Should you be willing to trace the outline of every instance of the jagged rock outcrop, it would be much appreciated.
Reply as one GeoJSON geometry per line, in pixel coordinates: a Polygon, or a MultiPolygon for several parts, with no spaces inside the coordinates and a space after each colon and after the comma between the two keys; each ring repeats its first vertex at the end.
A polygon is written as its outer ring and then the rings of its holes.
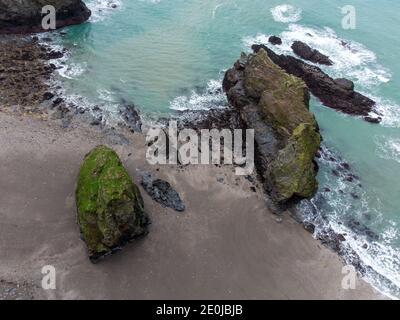
{"type": "Polygon", "coordinates": [[[0,0],[0,33],[27,33],[49,31],[42,29],[42,8],[47,5],[51,5],[55,7],[56,11],[56,27],[58,28],[70,25],[82,23],[90,17],[91,12],[81,0],[0,0]]]}
{"type": "Polygon", "coordinates": [[[333,63],[329,57],[323,54],[317,50],[312,48],[303,42],[299,41],[295,41],[292,45],[292,49],[295,54],[302,58],[311,62],[329,66],[334,64],[333,63]]]}
{"type": "Polygon", "coordinates": [[[93,262],[120,249],[123,245],[131,240],[147,234],[148,232],[149,219],[144,210],[144,205],[142,197],[138,188],[133,182],[116,153],[110,148],[103,146],[98,146],[89,153],[85,158],[80,170],[76,192],[76,199],[79,224],[82,236],[88,247],[89,258],[93,262]]]}
{"type": "Polygon", "coordinates": [[[232,69],[228,70],[223,81],[223,86],[231,105],[237,109],[247,128],[255,129],[256,157],[257,168],[264,181],[265,188],[275,202],[279,204],[285,204],[313,196],[317,189],[318,185],[316,178],[318,168],[313,160],[319,148],[321,140],[318,130],[318,126],[313,115],[308,110],[310,97],[307,87],[301,79],[288,74],[273,62],[264,50],[260,50],[255,54],[247,56],[243,54],[232,69]]]}
{"type": "Polygon", "coordinates": [[[264,45],[253,45],[254,52],[258,52],[262,49],[267,52],[270,59],[277,65],[290,74],[300,78],[306,83],[310,91],[326,106],[351,115],[367,117],[372,110],[376,103],[372,100],[354,90],[354,85],[350,80],[336,79],[330,77],[319,68],[315,66],[306,63],[301,60],[291,56],[279,55],[264,45]]]}

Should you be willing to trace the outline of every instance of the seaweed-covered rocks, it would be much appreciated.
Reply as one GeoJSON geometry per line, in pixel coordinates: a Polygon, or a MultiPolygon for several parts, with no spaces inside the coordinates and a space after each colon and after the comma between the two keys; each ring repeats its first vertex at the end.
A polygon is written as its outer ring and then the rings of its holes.
{"type": "Polygon", "coordinates": [[[309,103],[310,95],[304,82],[300,79],[285,72],[270,59],[266,51],[260,50],[255,54],[247,56],[243,54],[240,60],[226,73],[223,85],[230,103],[239,113],[247,128],[255,129],[256,157],[256,163],[257,169],[264,181],[264,187],[276,203],[285,204],[293,202],[303,198],[309,198],[313,196],[318,186],[316,176],[318,169],[314,161],[320,145],[321,138],[318,131],[318,126],[313,115],[309,111],[309,103]]]}
{"type": "Polygon", "coordinates": [[[148,233],[149,218],[145,212],[143,200],[138,187],[134,183],[115,152],[110,148],[103,146],[98,146],[87,154],[80,169],[76,192],[77,216],[82,236],[87,245],[90,260],[95,263],[101,258],[117,251],[126,243],[148,233]]]}

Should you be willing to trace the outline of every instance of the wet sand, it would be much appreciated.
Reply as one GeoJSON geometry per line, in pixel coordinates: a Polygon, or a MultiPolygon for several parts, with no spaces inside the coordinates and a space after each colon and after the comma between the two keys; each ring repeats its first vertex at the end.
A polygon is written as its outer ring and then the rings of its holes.
{"type": "Polygon", "coordinates": [[[143,136],[124,133],[124,137],[81,124],[63,128],[55,122],[49,122],[0,113],[0,299],[14,298],[57,299],[372,299],[383,298],[364,282],[359,279],[355,290],[342,290],[342,263],[338,255],[322,245],[300,225],[286,215],[281,223],[267,208],[262,193],[251,191],[252,184],[244,178],[235,176],[233,167],[198,166],[182,168],[172,167],[152,167],[145,162],[146,147],[143,136]],[[90,263],[77,226],[74,193],[77,174],[84,155],[97,144],[108,144],[116,150],[135,181],[139,182],[138,170],[150,170],[171,183],[184,200],[187,210],[182,214],[163,208],[149,198],[141,188],[146,208],[152,219],[150,234],[145,238],[129,245],[121,252],[107,258],[96,265],[90,263]],[[56,269],[57,290],[46,290],[41,289],[41,268],[46,265],[53,265],[56,269]]]}

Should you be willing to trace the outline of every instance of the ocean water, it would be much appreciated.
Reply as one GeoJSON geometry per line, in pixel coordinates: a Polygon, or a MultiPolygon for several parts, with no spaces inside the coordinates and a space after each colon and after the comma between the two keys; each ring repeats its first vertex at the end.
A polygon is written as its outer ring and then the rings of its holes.
{"type": "Polygon", "coordinates": [[[282,36],[284,44],[277,51],[292,55],[290,45],[295,40],[301,40],[331,57],[335,66],[323,68],[333,77],[347,77],[355,82],[357,90],[378,101],[376,113],[382,114],[384,121],[379,125],[371,125],[358,118],[344,115],[323,106],[316,99],[312,99],[311,108],[318,120],[324,140],[324,147],[330,155],[319,160],[321,169],[319,174],[320,190],[312,202],[318,213],[313,216],[309,207],[301,206],[305,217],[317,224],[317,233],[329,227],[345,235],[347,246],[357,253],[369,268],[365,278],[381,291],[394,298],[400,298],[400,92],[400,67],[398,63],[400,2],[396,0],[351,0],[356,10],[356,30],[345,30],[342,26],[343,15],[341,9],[349,1],[307,0],[288,1],[264,0],[86,0],[94,15],[87,24],[66,28],[66,35],[56,35],[56,42],[70,49],[59,75],[68,96],[82,106],[98,105],[114,117],[122,100],[135,103],[142,114],[151,117],[165,116],[177,110],[226,107],[226,100],[220,90],[223,73],[239,56],[241,51],[249,52],[252,43],[265,43],[271,34],[282,36]],[[338,166],[330,157],[349,164],[353,174],[360,178],[351,183],[340,173],[339,178],[331,173],[338,166]],[[117,4],[117,8],[112,8],[111,3],[117,4]]]}

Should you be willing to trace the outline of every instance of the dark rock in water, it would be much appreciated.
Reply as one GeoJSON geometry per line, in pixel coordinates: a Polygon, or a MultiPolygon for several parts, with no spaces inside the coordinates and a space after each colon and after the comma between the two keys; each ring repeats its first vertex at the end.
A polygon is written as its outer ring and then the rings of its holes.
{"type": "Polygon", "coordinates": [[[281,55],[277,54],[267,47],[263,45],[253,45],[252,48],[257,54],[261,49],[265,50],[272,61],[283,69],[288,73],[303,79],[312,93],[326,106],[351,115],[363,116],[367,117],[376,104],[374,101],[355,91],[347,88],[339,80],[339,84],[333,79],[326,74],[318,67],[308,64],[301,60],[291,56],[281,55]]]}
{"type": "Polygon", "coordinates": [[[374,232],[369,228],[366,226],[362,224],[354,218],[350,217],[347,221],[345,221],[346,226],[347,226],[353,231],[359,235],[365,236],[367,237],[369,241],[375,241],[379,240],[379,235],[374,232]]]}
{"type": "Polygon", "coordinates": [[[340,175],[338,171],[334,169],[331,171],[334,176],[339,177],[340,175]]]}
{"type": "Polygon", "coordinates": [[[54,94],[50,92],[45,92],[43,96],[43,100],[46,101],[52,99],[54,96],[54,94]]]}
{"type": "Polygon", "coordinates": [[[353,82],[350,80],[342,78],[339,78],[334,80],[336,84],[343,88],[343,89],[351,91],[354,91],[355,85],[354,87],[354,82],[353,82]]]}
{"type": "Polygon", "coordinates": [[[270,43],[274,45],[281,45],[282,43],[282,39],[276,36],[270,36],[268,40],[269,42],[270,43]]]}
{"type": "Polygon", "coordinates": [[[58,59],[63,57],[65,55],[62,52],[53,50],[47,53],[49,54],[46,55],[46,59],[49,60],[58,59]]]}
{"type": "Polygon", "coordinates": [[[358,194],[352,193],[351,192],[351,196],[355,199],[360,199],[360,196],[356,195],[358,194]]]}
{"type": "Polygon", "coordinates": [[[59,97],[57,98],[53,101],[53,105],[56,106],[63,102],[64,100],[61,98],[59,97]]]}
{"type": "Polygon", "coordinates": [[[351,168],[349,164],[344,162],[345,163],[341,163],[341,165],[344,169],[348,170],[352,169],[351,168]]]}
{"type": "Polygon", "coordinates": [[[121,115],[130,131],[140,133],[142,132],[142,124],[141,119],[138,112],[137,111],[134,104],[124,104],[120,110],[121,115]]]}
{"type": "Polygon", "coordinates": [[[29,0],[31,1],[0,0],[0,33],[28,33],[49,31],[42,28],[42,8],[46,5],[51,5],[55,7],[56,11],[56,27],[59,28],[70,25],[79,24],[87,20],[90,16],[91,12],[81,0],[29,0]]]}
{"type": "Polygon", "coordinates": [[[364,120],[370,123],[377,124],[379,124],[382,120],[382,118],[380,117],[375,118],[371,117],[367,116],[369,117],[365,117],[364,120]]]}
{"type": "Polygon", "coordinates": [[[247,57],[244,53],[231,69],[226,72],[223,83],[223,87],[230,103],[237,111],[246,127],[255,130],[256,164],[257,169],[264,182],[264,187],[277,204],[285,204],[313,196],[317,188],[316,174],[318,169],[314,161],[315,156],[320,146],[321,137],[318,132],[318,126],[313,115],[309,111],[309,93],[303,81],[285,72],[270,59],[265,51],[261,50],[256,54],[247,57]]]}
{"type": "Polygon", "coordinates": [[[95,263],[101,258],[117,251],[126,243],[148,233],[149,218],[145,212],[143,200],[138,188],[133,182],[117,155],[113,150],[103,146],[98,146],[89,153],[85,158],[80,170],[78,180],[76,192],[76,199],[78,215],[78,222],[83,238],[87,245],[90,260],[95,263]]]}
{"type": "Polygon", "coordinates": [[[310,47],[306,44],[300,41],[295,41],[292,45],[292,49],[295,54],[306,60],[316,63],[324,65],[333,65],[333,63],[329,58],[329,57],[321,53],[317,50],[310,47]]]}
{"type": "Polygon", "coordinates": [[[306,231],[310,232],[312,234],[316,233],[315,232],[315,225],[309,222],[304,222],[303,225],[306,231]]]}
{"type": "Polygon", "coordinates": [[[168,182],[160,179],[155,178],[150,172],[142,172],[141,175],[142,179],[141,183],[143,187],[153,200],[157,202],[166,207],[171,208],[179,212],[183,212],[185,210],[185,206],[181,199],[179,195],[171,186],[168,182]]]}

